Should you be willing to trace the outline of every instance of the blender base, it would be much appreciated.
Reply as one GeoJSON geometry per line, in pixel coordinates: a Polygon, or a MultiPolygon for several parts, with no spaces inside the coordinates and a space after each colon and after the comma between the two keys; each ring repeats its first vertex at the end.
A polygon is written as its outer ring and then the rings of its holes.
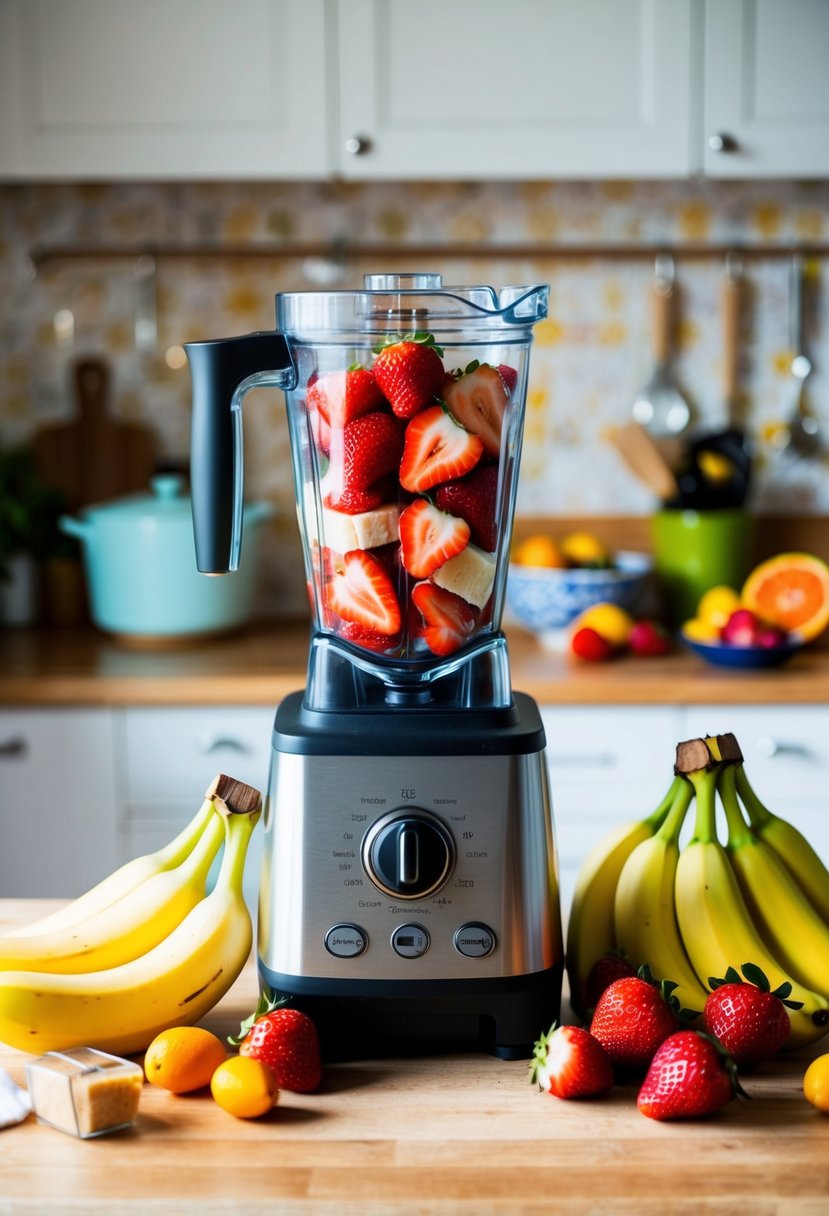
{"type": "Polygon", "coordinates": [[[446,1051],[485,1051],[504,1060],[530,1059],[535,1041],[559,1018],[563,968],[562,960],[549,969],[528,975],[478,981],[456,980],[433,980],[417,986],[407,981],[330,981],[278,974],[259,963],[260,986],[289,999],[290,1004],[308,1014],[317,1024],[324,1058],[330,1061],[382,1056],[387,1053],[428,1054],[446,1051]]]}

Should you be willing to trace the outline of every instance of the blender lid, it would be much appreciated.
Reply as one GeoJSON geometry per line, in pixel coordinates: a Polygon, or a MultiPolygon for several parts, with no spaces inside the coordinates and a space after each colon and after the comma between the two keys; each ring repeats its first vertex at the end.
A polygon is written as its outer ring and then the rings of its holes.
{"type": "Polygon", "coordinates": [[[294,340],[332,341],[337,335],[356,332],[380,336],[391,333],[433,330],[449,335],[456,331],[467,340],[529,341],[533,325],[547,316],[549,285],[507,286],[499,290],[489,286],[445,286],[439,273],[382,273],[365,275],[363,290],[279,293],[276,297],[276,328],[294,340]]]}

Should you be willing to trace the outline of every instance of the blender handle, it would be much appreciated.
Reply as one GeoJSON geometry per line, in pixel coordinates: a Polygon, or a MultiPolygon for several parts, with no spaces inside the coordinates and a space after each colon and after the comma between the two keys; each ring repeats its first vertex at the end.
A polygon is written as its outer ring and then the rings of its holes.
{"type": "Polygon", "coordinates": [[[241,544],[243,505],[243,455],[241,401],[248,390],[257,385],[272,385],[289,390],[297,381],[288,342],[281,333],[269,330],[221,340],[185,343],[192,381],[191,466],[191,493],[197,569],[204,574],[223,574],[238,569],[241,544]]]}

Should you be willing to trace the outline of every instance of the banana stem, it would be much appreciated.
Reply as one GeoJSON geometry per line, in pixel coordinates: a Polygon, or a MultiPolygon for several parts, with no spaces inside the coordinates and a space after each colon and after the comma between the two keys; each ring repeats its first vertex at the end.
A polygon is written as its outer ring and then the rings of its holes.
{"type": "Polygon", "coordinates": [[[723,765],[720,771],[717,787],[725,813],[728,831],[727,847],[732,849],[753,841],[751,830],[743,815],[737,795],[735,765],[723,765]]]}
{"type": "Polygon", "coordinates": [[[687,783],[681,775],[676,775],[662,800],[650,815],[644,820],[644,824],[654,833],[662,826],[676,799],[678,793],[687,783]]]}
{"type": "Polygon", "coordinates": [[[216,882],[216,889],[229,890],[241,895],[243,887],[244,869],[248,846],[253,829],[261,814],[259,809],[253,812],[238,813],[223,811],[225,831],[225,848],[219,873],[216,882]]]}
{"type": "Polygon", "coordinates": [[[675,789],[673,801],[662,824],[656,833],[656,837],[668,844],[672,844],[677,841],[689,807],[694,795],[694,789],[690,782],[678,775],[674,783],[675,789]]]}
{"type": "Polygon", "coordinates": [[[693,841],[706,843],[717,839],[716,830],[716,801],[715,797],[719,765],[715,764],[709,769],[698,769],[687,774],[693,786],[696,796],[697,805],[693,841]]]}
{"type": "Polygon", "coordinates": [[[771,811],[763,805],[751,786],[743,765],[739,764],[735,766],[735,780],[736,790],[746,809],[751,825],[755,827],[771,822],[774,817],[771,811]]]}

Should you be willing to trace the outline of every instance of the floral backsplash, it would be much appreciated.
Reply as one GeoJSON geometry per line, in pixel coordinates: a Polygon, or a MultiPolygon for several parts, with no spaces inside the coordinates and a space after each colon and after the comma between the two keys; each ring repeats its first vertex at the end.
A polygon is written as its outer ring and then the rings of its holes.
{"type": "MultiPolygon", "coordinates": [[[[721,294],[723,259],[682,258],[682,246],[710,243],[748,248],[740,381],[746,426],[756,446],[757,468],[752,502],[758,509],[807,514],[829,512],[829,465],[823,457],[793,464],[779,456],[774,442],[792,397],[788,259],[763,255],[763,249],[829,242],[829,182],[741,182],[423,184],[381,183],[19,185],[0,188],[0,446],[25,442],[36,428],[72,412],[71,365],[80,355],[104,355],[112,365],[111,411],[153,425],[163,465],[187,464],[190,379],[179,348],[184,341],[272,327],[274,292],[330,286],[357,287],[368,270],[438,270],[448,283],[550,283],[550,317],[536,328],[519,496],[520,515],[647,515],[656,501],[629,473],[607,441],[608,429],[629,419],[633,398],[652,371],[649,297],[653,262],[596,255],[576,260],[504,255],[504,245],[666,245],[675,250],[678,304],[674,373],[701,426],[724,423],[721,294]],[[173,246],[263,246],[269,250],[330,243],[331,257],[164,257],[155,266],[156,339],[135,343],[142,288],[133,258],[46,258],[33,265],[32,252],[51,248],[173,246]],[[401,246],[400,257],[363,261],[348,258],[348,241],[401,246]],[[479,244],[476,257],[417,255],[418,245],[479,244]]],[[[247,491],[275,502],[277,517],[263,577],[263,596],[280,611],[296,612],[303,604],[287,434],[279,393],[254,389],[245,408],[247,491]]],[[[829,441],[829,274],[823,262],[809,262],[808,346],[814,369],[807,383],[808,403],[829,441]]]]}

